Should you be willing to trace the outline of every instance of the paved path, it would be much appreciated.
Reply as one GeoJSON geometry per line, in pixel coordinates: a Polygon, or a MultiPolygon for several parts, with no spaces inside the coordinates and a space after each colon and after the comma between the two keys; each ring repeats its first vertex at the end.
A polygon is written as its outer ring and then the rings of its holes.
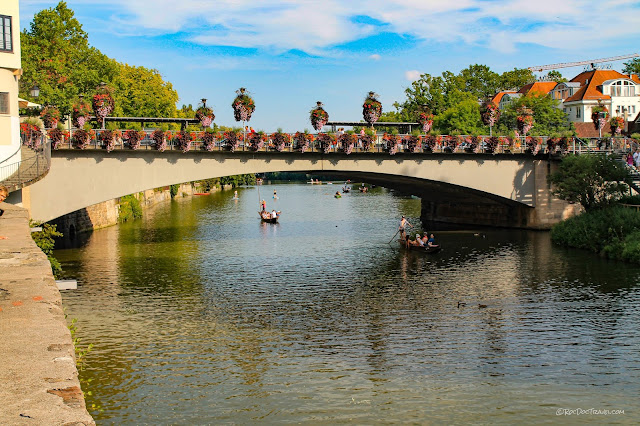
{"type": "Polygon", "coordinates": [[[94,421],[86,410],[75,364],[73,345],[63,312],[61,296],[56,286],[47,258],[35,244],[30,235],[27,210],[0,202],[0,209],[4,209],[4,213],[0,218],[0,235],[8,238],[0,240],[0,425],[95,425],[94,421]]]}

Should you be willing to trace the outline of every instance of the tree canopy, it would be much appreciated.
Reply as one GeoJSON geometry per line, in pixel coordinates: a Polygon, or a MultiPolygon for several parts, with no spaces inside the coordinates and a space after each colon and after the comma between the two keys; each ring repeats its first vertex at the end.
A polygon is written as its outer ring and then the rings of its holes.
{"type": "Polygon", "coordinates": [[[113,95],[116,103],[114,114],[128,116],[154,116],[175,117],[178,95],[170,83],[164,81],[158,71],[139,66],[124,64],[108,57],[89,44],[89,38],[74,14],[64,1],[60,1],[55,7],[37,12],[29,28],[21,33],[22,62],[24,74],[20,82],[20,96],[29,99],[29,91],[36,83],[40,89],[40,95],[36,102],[45,105],[55,105],[65,114],[69,112],[74,101],[79,95],[92,96],[101,82],[105,82],[114,89],[113,95]]]}
{"type": "Polygon", "coordinates": [[[568,132],[572,132],[573,127],[569,120],[567,114],[557,107],[560,101],[552,99],[549,95],[541,95],[537,93],[531,93],[511,101],[502,111],[498,124],[498,131],[505,134],[517,128],[518,109],[525,106],[533,111],[533,116],[535,121],[534,125],[528,134],[532,136],[536,135],[547,136],[559,134],[563,136],[568,132]]]}

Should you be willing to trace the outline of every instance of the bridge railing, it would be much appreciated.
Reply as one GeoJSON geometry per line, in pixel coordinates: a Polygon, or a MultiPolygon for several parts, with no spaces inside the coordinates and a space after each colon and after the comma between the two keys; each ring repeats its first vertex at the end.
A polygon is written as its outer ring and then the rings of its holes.
{"type": "MultiPolygon", "coordinates": [[[[378,153],[393,154],[406,152],[411,153],[472,153],[495,154],[555,154],[599,152],[610,152],[635,149],[638,145],[632,138],[595,138],[583,139],[571,137],[561,138],[545,137],[502,137],[459,135],[418,136],[412,140],[410,135],[404,134],[392,136],[381,134],[375,135],[368,148],[361,135],[355,135],[352,145],[341,143],[339,139],[327,144],[321,144],[316,135],[312,135],[304,152],[322,152],[326,154],[337,153],[347,154],[354,153],[378,153]]],[[[260,148],[250,142],[250,134],[242,135],[232,149],[220,132],[208,144],[202,140],[203,132],[195,132],[196,136],[187,149],[173,138],[169,140],[160,148],[151,137],[152,131],[144,131],[144,136],[134,148],[125,140],[118,138],[108,147],[100,139],[100,133],[105,130],[93,130],[88,142],[83,143],[82,149],[97,150],[128,150],[207,151],[294,152],[301,152],[301,147],[293,140],[294,133],[287,133],[284,144],[277,145],[270,135],[263,135],[260,148]]],[[[58,143],[52,143],[53,148],[59,150],[77,149],[78,145],[74,140],[73,131],[69,137],[58,143]]]]}
{"type": "Polygon", "coordinates": [[[10,192],[14,191],[29,185],[41,179],[49,170],[51,166],[51,144],[47,141],[34,146],[23,145],[21,149],[21,160],[7,164],[0,165],[0,184],[6,186],[10,192]]]}

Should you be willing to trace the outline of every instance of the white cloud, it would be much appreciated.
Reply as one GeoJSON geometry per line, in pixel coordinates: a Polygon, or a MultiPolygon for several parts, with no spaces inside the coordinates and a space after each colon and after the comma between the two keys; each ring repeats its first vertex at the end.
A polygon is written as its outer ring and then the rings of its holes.
{"type": "Polygon", "coordinates": [[[377,54],[373,54],[369,56],[369,58],[375,60],[375,61],[379,61],[381,59],[381,55],[377,54]]]}
{"type": "Polygon", "coordinates": [[[412,82],[417,80],[420,79],[421,72],[416,70],[410,70],[405,72],[405,77],[407,80],[412,82]]]}
{"type": "MultiPolygon", "coordinates": [[[[115,34],[133,30],[138,34],[156,34],[186,32],[192,41],[206,45],[216,45],[284,51],[294,49],[317,55],[327,55],[338,45],[354,41],[384,31],[410,36],[422,41],[448,43],[462,42],[467,44],[484,46],[500,52],[510,53],[518,48],[518,44],[531,43],[549,47],[604,46],[613,43],[622,36],[627,38],[640,37],[637,0],[611,0],[604,2],[589,0],[459,0],[453,3],[437,0],[351,0],[347,2],[339,0],[259,0],[181,0],[178,4],[173,0],[67,0],[71,8],[79,4],[100,5],[115,13],[110,19],[115,34]],[[381,22],[383,26],[361,23],[353,17],[364,14],[381,22]]],[[[44,0],[21,0],[21,8],[30,10],[43,5],[44,0]]],[[[373,54],[370,59],[378,60],[373,54]]]]}

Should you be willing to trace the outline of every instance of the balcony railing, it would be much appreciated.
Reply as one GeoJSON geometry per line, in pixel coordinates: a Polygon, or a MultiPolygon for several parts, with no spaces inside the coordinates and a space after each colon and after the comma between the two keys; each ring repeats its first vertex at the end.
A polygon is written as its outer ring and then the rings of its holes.
{"type": "Polygon", "coordinates": [[[10,192],[20,189],[33,183],[39,180],[46,175],[50,168],[51,164],[51,145],[49,141],[42,139],[42,143],[39,143],[33,148],[23,145],[21,149],[21,160],[7,164],[0,164],[0,185],[6,186],[10,192]]]}

